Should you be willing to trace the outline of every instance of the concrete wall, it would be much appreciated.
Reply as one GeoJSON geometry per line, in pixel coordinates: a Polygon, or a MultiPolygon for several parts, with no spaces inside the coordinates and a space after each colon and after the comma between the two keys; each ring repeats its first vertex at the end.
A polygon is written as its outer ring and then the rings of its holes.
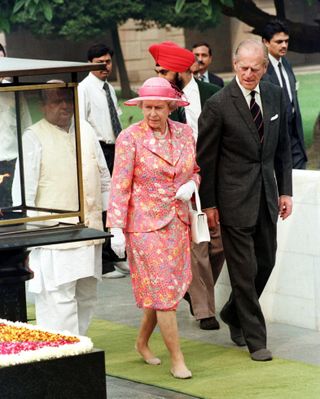
{"type": "MultiPolygon", "coordinates": [[[[7,48],[7,55],[10,57],[18,58],[41,59],[71,61],[87,62],[87,50],[93,43],[102,42],[107,44],[111,44],[111,37],[108,31],[104,37],[95,38],[91,40],[86,40],[78,42],[71,41],[64,39],[46,39],[38,37],[28,32],[22,30],[18,30],[6,36],[7,48]]],[[[117,80],[116,68],[110,80],[117,80]]],[[[81,73],[80,80],[86,75],[81,73]]],[[[57,78],[64,79],[64,76],[58,77],[57,78]]],[[[43,79],[44,81],[47,77],[45,75],[43,79]]],[[[28,81],[29,79],[25,78],[24,80],[28,81]]]]}
{"type": "Polygon", "coordinates": [[[202,32],[195,30],[185,30],[186,43],[186,47],[191,50],[193,45],[198,42],[203,41],[209,43],[212,49],[213,57],[212,63],[210,67],[210,71],[215,73],[224,72],[230,71],[231,65],[231,56],[232,52],[231,45],[230,18],[222,16],[221,24],[213,29],[209,29],[202,32]]]}
{"type": "Polygon", "coordinates": [[[119,28],[119,35],[126,64],[130,82],[141,82],[150,77],[155,76],[154,69],[154,61],[148,50],[149,46],[154,43],[170,40],[184,47],[185,45],[185,39],[183,30],[175,28],[169,26],[160,30],[155,26],[145,31],[137,30],[137,23],[133,20],[129,20],[119,28]]]}

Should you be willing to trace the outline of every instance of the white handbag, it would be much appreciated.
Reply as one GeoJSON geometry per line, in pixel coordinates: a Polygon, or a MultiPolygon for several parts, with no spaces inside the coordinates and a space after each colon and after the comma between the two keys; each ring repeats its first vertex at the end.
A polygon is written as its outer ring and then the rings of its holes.
{"type": "Polygon", "coordinates": [[[210,242],[210,235],[207,220],[207,215],[202,212],[199,194],[197,189],[195,189],[195,195],[196,211],[192,207],[191,201],[188,202],[189,210],[189,215],[191,226],[191,233],[192,241],[197,244],[204,242],[210,242]]]}

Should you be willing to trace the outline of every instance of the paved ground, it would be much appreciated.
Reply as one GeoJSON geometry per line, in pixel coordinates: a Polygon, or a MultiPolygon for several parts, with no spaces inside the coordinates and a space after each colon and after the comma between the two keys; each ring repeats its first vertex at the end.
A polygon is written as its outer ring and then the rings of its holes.
{"type": "MultiPolygon", "coordinates": [[[[289,359],[297,360],[312,364],[320,365],[320,332],[274,323],[268,323],[268,345],[274,356],[289,359]]],[[[141,314],[135,305],[131,289],[130,277],[120,279],[112,280],[103,279],[99,286],[99,299],[95,317],[105,319],[133,326],[138,326],[141,314]]],[[[107,377],[107,395],[108,399],[189,399],[193,397],[141,384],[131,382],[117,378],[107,377]]],[[[221,329],[217,331],[204,331],[199,329],[198,324],[189,313],[188,306],[184,300],[180,306],[177,312],[180,334],[182,337],[205,342],[210,342],[228,347],[234,346],[230,341],[227,327],[221,321],[221,329]]]]}

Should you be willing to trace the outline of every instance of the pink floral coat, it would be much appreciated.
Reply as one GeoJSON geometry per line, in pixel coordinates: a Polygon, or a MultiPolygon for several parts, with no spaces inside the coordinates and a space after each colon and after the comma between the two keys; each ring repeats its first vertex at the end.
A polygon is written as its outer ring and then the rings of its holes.
{"type": "Polygon", "coordinates": [[[177,215],[185,224],[189,224],[188,209],[187,204],[174,198],[179,187],[191,179],[195,181],[198,186],[200,182],[199,168],[196,163],[195,144],[192,134],[192,129],[187,125],[172,121],[168,119],[169,129],[171,133],[171,138],[172,151],[168,151],[168,146],[164,145],[162,141],[155,138],[152,131],[144,120],[139,122],[122,131],[117,139],[115,161],[107,216],[107,226],[122,228],[127,232],[148,232],[157,230],[167,225],[177,215]]]}

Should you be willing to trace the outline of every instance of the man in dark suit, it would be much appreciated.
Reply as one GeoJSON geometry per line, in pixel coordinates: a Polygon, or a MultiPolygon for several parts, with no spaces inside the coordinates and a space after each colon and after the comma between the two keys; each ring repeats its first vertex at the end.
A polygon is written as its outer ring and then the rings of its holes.
{"type": "Polygon", "coordinates": [[[295,76],[291,67],[285,56],[288,50],[289,36],[288,29],[284,23],[278,20],[272,20],[265,26],[262,37],[264,43],[268,49],[269,57],[269,62],[265,79],[283,88],[287,105],[288,125],[288,131],[291,142],[292,163],[293,169],[306,169],[307,156],[305,148],[302,121],[297,94],[297,84],[295,76]]]}
{"type": "Polygon", "coordinates": [[[236,75],[232,82],[207,101],[199,119],[199,133],[197,145],[197,158],[201,171],[200,195],[203,207],[208,217],[209,226],[213,227],[220,223],[222,238],[232,289],[231,296],[221,312],[221,318],[229,327],[232,340],[238,345],[247,345],[252,359],[258,361],[272,360],[272,355],[266,346],[266,329],[264,317],[259,302],[259,298],[267,282],[275,263],[276,245],[276,225],[279,213],[282,219],[286,219],[292,212],[292,174],[289,138],[287,133],[286,108],[281,89],[271,83],[260,81],[267,68],[268,59],[266,49],[262,43],[252,40],[246,40],[240,44],[235,53],[233,62],[236,75]]]}
{"type": "Polygon", "coordinates": [[[215,74],[208,71],[209,66],[212,62],[212,50],[209,44],[205,42],[200,42],[193,45],[192,50],[193,53],[196,57],[198,61],[198,68],[196,78],[204,82],[211,83],[220,87],[224,87],[224,80],[215,74]]]}
{"type": "MultiPolygon", "coordinates": [[[[179,46],[172,42],[164,42],[150,46],[149,50],[156,62],[155,71],[159,76],[165,78],[179,90],[180,90],[190,104],[185,110],[181,108],[171,113],[170,118],[183,123],[188,123],[193,129],[195,141],[197,140],[198,132],[198,118],[205,103],[212,95],[218,92],[220,88],[214,85],[196,80],[189,69],[194,62],[195,58],[192,52],[179,46]]],[[[190,303],[190,311],[199,322],[200,328],[206,330],[212,330],[219,329],[219,324],[215,317],[214,287],[222,268],[224,261],[224,255],[219,226],[211,230],[211,241],[198,244],[192,243],[191,248],[192,271],[193,279],[185,298],[190,303]]]]}

